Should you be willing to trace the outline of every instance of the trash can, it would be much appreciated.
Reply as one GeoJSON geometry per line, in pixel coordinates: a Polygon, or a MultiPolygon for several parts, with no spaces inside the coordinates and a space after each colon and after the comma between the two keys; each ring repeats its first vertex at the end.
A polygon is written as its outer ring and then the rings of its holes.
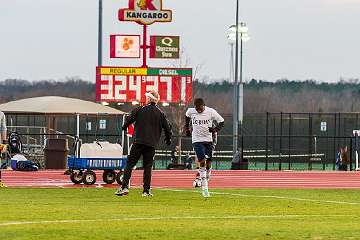
{"type": "Polygon", "coordinates": [[[241,162],[240,163],[240,169],[238,170],[248,170],[248,168],[249,162],[247,158],[243,158],[241,162]]]}
{"type": "Polygon", "coordinates": [[[69,152],[67,139],[49,139],[46,141],[46,145],[44,151],[45,165],[45,169],[66,169],[66,166],[67,156],[69,152]]]}
{"type": "Polygon", "coordinates": [[[240,170],[241,156],[241,151],[236,151],[235,155],[233,157],[231,166],[231,170],[240,170]]]}

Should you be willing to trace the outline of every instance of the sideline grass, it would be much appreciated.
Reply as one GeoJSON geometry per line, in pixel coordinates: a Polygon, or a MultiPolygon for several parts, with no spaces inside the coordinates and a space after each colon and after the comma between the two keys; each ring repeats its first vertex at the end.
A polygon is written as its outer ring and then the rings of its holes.
{"type": "Polygon", "coordinates": [[[113,195],[114,189],[0,189],[0,239],[5,240],[34,239],[38,240],[77,239],[88,238],[92,240],[103,239],[180,239],[297,239],[360,239],[360,195],[358,190],[292,190],[270,189],[214,190],[215,194],[208,200],[204,200],[198,192],[188,191],[153,190],[155,196],[151,198],[141,198],[139,189],[131,189],[130,195],[126,197],[118,197],[113,195]]]}

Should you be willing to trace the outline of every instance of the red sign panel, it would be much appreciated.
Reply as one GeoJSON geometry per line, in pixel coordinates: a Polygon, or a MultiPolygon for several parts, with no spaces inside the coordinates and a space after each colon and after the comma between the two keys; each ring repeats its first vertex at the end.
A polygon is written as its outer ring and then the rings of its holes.
{"type": "Polygon", "coordinates": [[[97,67],[96,84],[96,101],[117,102],[131,102],[136,101],[141,102],[145,102],[145,93],[150,90],[157,90],[160,95],[160,102],[175,103],[189,103],[192,99],[192,69],[164,68],[147,68],[103,67],[97,67]]]}

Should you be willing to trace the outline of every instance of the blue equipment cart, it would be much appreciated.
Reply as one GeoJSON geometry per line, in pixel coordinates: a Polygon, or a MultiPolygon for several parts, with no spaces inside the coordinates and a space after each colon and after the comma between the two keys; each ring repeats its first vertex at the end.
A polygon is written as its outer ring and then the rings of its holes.
{"type": "Polygon", "coordinates": [[[71,181],[76,184],[80,184],[82,182],[87,185],[93,185],[96,181],[96,173],[92,170],[104,170],[103,175],[103,181],[108,184],[112,184],[116,180],[118,184],[122,184],[123,173],[123,169],[125,168],[127,157],[117,158],[81,158],[74,156],[68,156],[68,167],[71,172],[70,177],[71,181]],[[118,169],[118,172],[114,171],[118,169]]]}
{"type": "MultiPolygon", "coordinates": [[[[108,142],[103,142],[95,141],[91,147],[89,144],[83,144],[79,138],[79,130],[75,136],[74,149],[75,156],[68,156],[67,162],[70,173],[71,171],[70,177],[71,181],[76,184],[80,184],[82,182],[87,185],[93,185],[96,181],[96,173],[92,170],[103,170],[103,181],[108,184],[113,184],[116,180],[119,185],[122,185],[123,175],[123,170],[125,167],[128,157],[123,155],[123,149],[120,150],[116,144],[111,144],[108,142]],[[111,154],[104,154],[105,149],[110,145],[114,147],[110,149],[111,154]],[[90,152],[89,150],[95,150],[90,152]],[[86,146],[87,148],[82,148],[86,146]]],[[[125,144],[125,135],[127,138],[127,152],[129,152],[129,136],[126,135],[124,131],[121,131],[121,143],[125,144]]],[[[123,123],[125,120],[125,115],[123,115],[123,123]]]]}

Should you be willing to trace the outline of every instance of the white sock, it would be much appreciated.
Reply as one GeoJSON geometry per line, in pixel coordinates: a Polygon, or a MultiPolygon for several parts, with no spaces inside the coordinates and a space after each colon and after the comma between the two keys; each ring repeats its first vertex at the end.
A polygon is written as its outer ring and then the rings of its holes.
{"type": "Polygon", "coordinates": [[[200,178],[203,179],[201,178],[206,178],[206,168],[205,167],[201,167],[200,169],[199,167],[200,178]]]}
{"type": "Polygon", "coordinates": [[[211,169],[210,169],[206,171],[206,176],[207,180],[209,180],[211,176],[211,169]]]}
{"type": "Polygon", "coordinates": [[[208,188],[208,184],[206,176],[207,175],[206,172],[206,168],[202,167],[199,171],[200,171],[200,175],[201,181],[202,190],[204,190],[208,188]]]}
{"type": "Polygon", "coordinates": [[[196,179],[201,179],[200,174],[200,168],[197,169],[196,179]]]}

